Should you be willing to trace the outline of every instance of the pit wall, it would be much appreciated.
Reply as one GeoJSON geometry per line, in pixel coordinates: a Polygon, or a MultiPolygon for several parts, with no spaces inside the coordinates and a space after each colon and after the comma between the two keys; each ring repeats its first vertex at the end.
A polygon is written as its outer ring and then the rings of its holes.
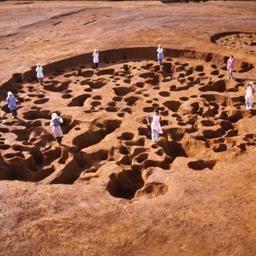
{"type": "MultiPolygon", "coordinates": [[[[125,63],[131,61],[140,61],[145,60],[150,61],[156,60],[156,47],[134,47],[132,48],[125,48],[105,50],[100,52],[100,61],[101,67],[113,63],[117,62],[125,63]]],[[[91,67],[92,61],[92,53],[90,52],[50,63],[43,66],[45,75],[56,73],[59,71],[67,69],[76,68],[80,66],[91,67]]],[[[225,57],[211,53],[201,52],[190,50],[164,48],[165,58],[176,58],[183,57],[187,58],[196,59],[208,62],[212,61],[212,62],[224,64],[228,57],[225,57]]],[[[36,66],[32,66],[31,69],[23,73],[14,73],[11,78],[0,86],[0,94],[1,92],[0,101],[6,98],[7,91],[13,91],[15,94],[19,91],[21,83],[26,82],[32,82],[36,80],[36,76],[35,71],[36,66]]]]}
{"type": "Polygon", "coordinates": [[[248,35],[252,34],[256,34],[255,32],[249,32],[235,31],[232,31],[228,32],[224,32],[218,33],[212,36],[211,37],[210,39],[212,43],[217,43],[215,42],[221,38],[232,35],[237,35],[242,33],[243,34],[248,34],[248,35]]]}

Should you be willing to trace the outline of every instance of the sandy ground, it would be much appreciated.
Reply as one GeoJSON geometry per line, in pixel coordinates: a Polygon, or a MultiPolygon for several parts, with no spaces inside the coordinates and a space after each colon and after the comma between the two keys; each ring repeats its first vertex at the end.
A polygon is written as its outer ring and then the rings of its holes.
{"type": "Polygon", "coordinates": [[[0,255],[208,255],[252,256],[256,254],[255,196],[256,110],[247,111],[244,106],[244,92],[249,80],[255,81],[256,74],[255,25],[256,2],[214,2],[165,5],[159,2],[39,2],[26,3],[9,1],[0,3],[0,69],[2,119],[0,125],[0,255]],[[25,73],[23,82],[4,83],[15,73],[24,73],[39,62],[45,66],[46,76],[43,86],[39,86],[30,73],[25,73]],[[147,120],[155,107],[160,110],[164,134],[156,145],[150,141],[150,128],[147,120]],[[63,129],[64,133],[63,146],[58,146],[53,140],[49,126],[50,114],[56,110],[64,119],[63,129]],[[101,64],[99,72],[92,70],[87,58],[72,65],[65,58],[91,52],[95,47],[101,51],[101,64]],[[3,99],[11,87],[18,99],[18,119],[12,120],[3,99]],[[228,55],[234,55],[236,60],[233,80],[227,79],[225,64],[228,55]],[[155,48],[160,42],[165,50],[164,64],[160,67],[155,60],[155,48]],[[46,65],[58,60],[65,60],[52,66],[46,65]]]}

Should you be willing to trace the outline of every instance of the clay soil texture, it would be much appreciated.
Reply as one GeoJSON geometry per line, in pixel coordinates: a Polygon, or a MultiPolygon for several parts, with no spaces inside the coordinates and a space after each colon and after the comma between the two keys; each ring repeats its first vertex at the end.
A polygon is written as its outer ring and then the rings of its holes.
{"type": "Polygon", "coordinates": [[[244,94],[249,81],[256,83],[256,3],[244,1],[164,4],[156,1],[133,2],[33,1],[9,1],[0,3],[0,103],[1,107],[0,138],[0,255],[87,255],[157,256],[161,255],[198,256],[256,256],[256,202],[255,197],[256,149],[256,109],[245,110],[244,94]],[[64,136],[62,145],[58,145],[53,138],[49,124],[53,112],[58,113],[64,120],[62,127],[64,136]],[[157,143],[152,143],[149,119],[155,109],[159,109],[163,133],[157,143]],[[12,91],[17,98],[18,117],[13,120],[5,102],[7,91],[12,91]],[[39,62],[44,66],[45,76],[43,85],[39,85],[35,76],[35,64],[39,62]],[[235,59],[234,79],[228,79],[226,71],[227,58],[232,55],[235,59]],[[95,47],[100,51],[100,66],[98,70],[92,69],[92,52],[95,47]],[[165,57],[162,66],[156,62],[156,47],[160,42],[164,50],[165,57]]]}

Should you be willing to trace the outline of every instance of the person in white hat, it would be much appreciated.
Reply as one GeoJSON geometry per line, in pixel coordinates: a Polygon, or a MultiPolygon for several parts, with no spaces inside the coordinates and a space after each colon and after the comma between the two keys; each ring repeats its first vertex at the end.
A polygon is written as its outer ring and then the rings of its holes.
{"type": "Polygon", "coordinates": [[[43,68],[38,62],[36,69],[36,75],[38,80],[41,85],[43,85],[44,73],[43,72],[43,68]]]}
{"type": "Polygon", "coordinates": [[[159,65],[161,65],[164,57],[163,50],[163,49],[159,43],[157,50],[157,57],[159,65]]]}
{"type": "Polygon", "coordinates": [[[245,105],[247,110],[253,109],[252,108],[253,104],[253,100],[254,88],[253,82],[250,82],[246,89],[245,98],[245,105]]]}
{"type": "Polygon", "coordinates": [[[98,53],[97,49],[94,49],[92,56],[93,60],[93,67],[94,69],[98,69],[99,65],[99,51],[98,53]]]}
{"type": "Polygon", "coordinates": [[[57,113],[53,113],[52,112],[50,125],[52,128],[53,135],[56,140],[58,144],[61,144],[63,136],[63,134],[60,124],[64,123],[63,122],[63,119],[56,114],[57,113]]]}
{"type": "Polygon", "coordinates": [[[14,119],[17,115],[16,99],[15,97],[11,91],[8,91],[7,95],[6,102],[11,113],[12,113],[14,119]]]}

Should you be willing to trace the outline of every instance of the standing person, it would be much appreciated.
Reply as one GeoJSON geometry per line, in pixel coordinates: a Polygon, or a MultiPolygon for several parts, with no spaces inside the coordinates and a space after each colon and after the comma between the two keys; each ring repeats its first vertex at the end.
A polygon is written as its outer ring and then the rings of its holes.
{"type": "Polygon", "coordinates": [[[11,91],[10,90],[7,94],[6,102],[11,113],[12,113],[14,119],[17,115],[16,104],[16,99],[14,95],[13,95],[11,91]]]}
{"type": "Polygon", "coordinates": [[[232,55],[228,60],[227,63],[227,71],[229,79],[233,79],[233,73],[232,75],[234,66],[234,59],[232,55]]]}
{"type": "Polygon", "coordinates": [[[163,133],[160,122],[161,118],[159,114],[159,110],[155,110],[151,118],[151,135],[153,143],[157,142],[159,138],[159,134],[163,134],[163,133]]]}
{"type": "Polygon", "coordinates": [[[63,122],[63,119],[56,114],[57,113],[53,113],[52,112],[50,125],[52,128],[53,135],[56,140],[58,144],[62,144],[61,143],[63,136],[62,130],[60,124],[64,123],[63,122]]]}
{"type": "Polygon", "coordinates": [[[245,101],[246,109],[248,110],[252,109],[253,103],[253,99],[254,89],[253,82],[250,82],[246,89],[245,97],[245,101]]]}
{"type": "Polygon", "coordinates": [[[94,51],[92,55],[93,59],[93,67],[94,69],[98,69],[99,65],[99,53],[95,48],[94,51]]]}
{"type": "Polygon", "coordinates": [[[161,65],[164,57],[163,50],[163,49],[159,43],[157,50],[157,57],[159,65],[161,65]]]}
{"type": "Polygon", "coordinates": [[[36,72],[37,78],[41,86],[42,85],[43,85],[44,74],[43,73],[43,67],[38,63],[36,68],[36,72]]]}

